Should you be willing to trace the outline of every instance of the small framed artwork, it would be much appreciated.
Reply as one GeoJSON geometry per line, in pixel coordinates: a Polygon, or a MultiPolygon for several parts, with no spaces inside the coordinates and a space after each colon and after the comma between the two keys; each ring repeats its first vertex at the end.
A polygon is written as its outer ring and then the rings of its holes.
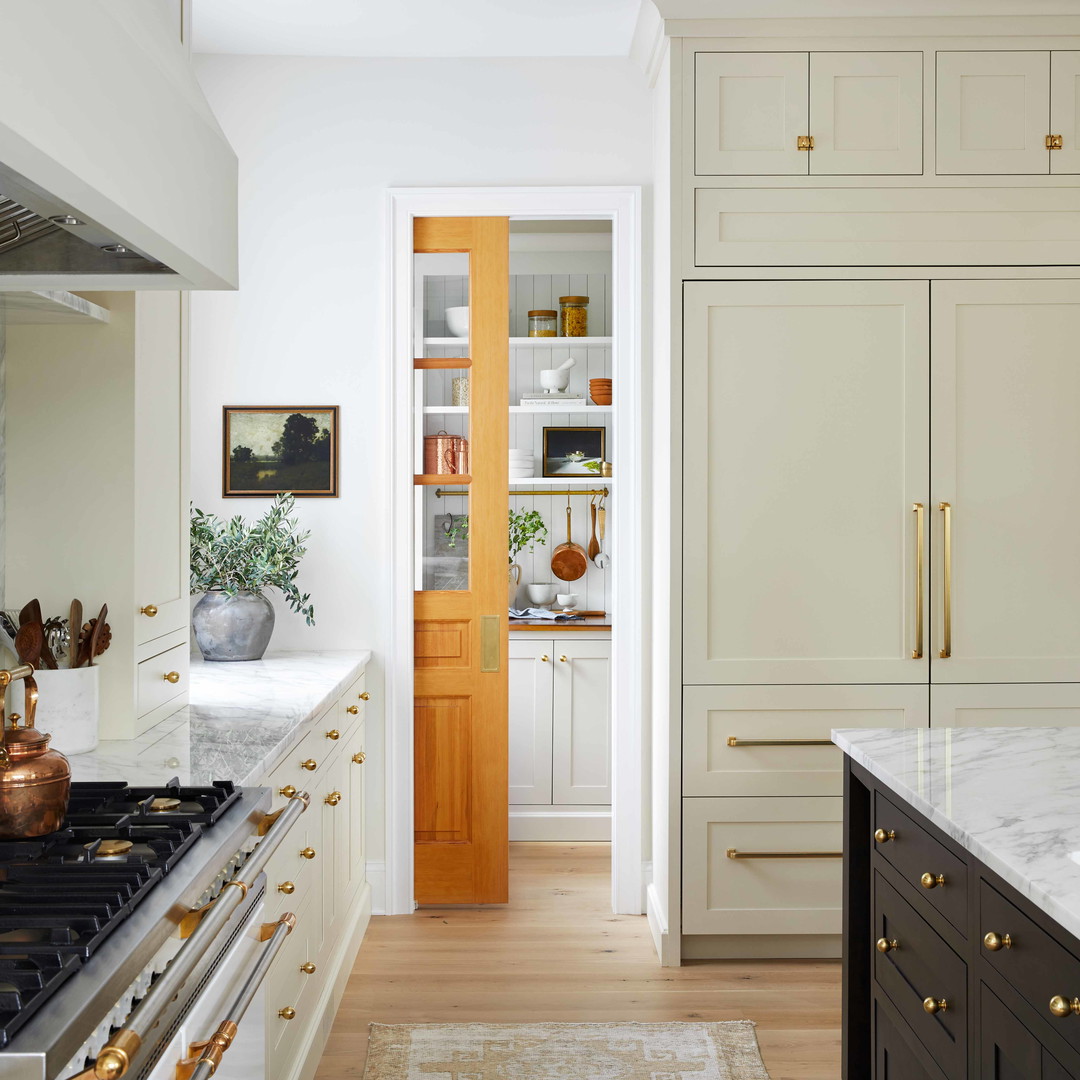
{"type": "Polygon", "coordinates": [[[602,427],[544,427],[543,432],[543,477],[601,476],[601,464],[605,461],[606,428],[602,427]]]}
{"type": "Polygon", "coordinates": [[[225,406],[223,410],[223,497],[271,497],[289,491],[298,497],[338,497],[338,407],[225,406]]]}

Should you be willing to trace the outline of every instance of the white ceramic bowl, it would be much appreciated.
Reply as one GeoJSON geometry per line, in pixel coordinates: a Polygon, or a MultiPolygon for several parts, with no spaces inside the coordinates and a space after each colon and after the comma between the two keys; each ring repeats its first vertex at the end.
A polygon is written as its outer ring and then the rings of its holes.
{"type": "Polygon", "coordinates": [[[451,335],[457,337],[469,337],[469,306],[458,306],[446,308],[445,316],[448,329],[451,335]]]}
{"type": "Polygon", "coordinates": [[[569,610],[576,607],[579,599],[579,594],[557,594],[556,599],[559,606],[565,610],[569,610]]]}
{"type": "Polygon", "coordinates": [[[556,586],[545,583],[529,583],[526,587],[526,591],[530,601],[534,606],[542,606],[550,603],[555,599],[556,593],[556,586]]]}

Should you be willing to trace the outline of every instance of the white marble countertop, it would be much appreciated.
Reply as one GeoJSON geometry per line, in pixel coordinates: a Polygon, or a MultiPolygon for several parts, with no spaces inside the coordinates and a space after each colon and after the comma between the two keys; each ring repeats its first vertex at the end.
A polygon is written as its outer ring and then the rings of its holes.
{"type": "Polygon", "coordinates": [[[192,658],[189,704],[133,740],[102,740],[95,751],[70,757],[73,780],[124,780],[143,784],[160,783],[177,776],[183,784],[203,785],[215,780],[232,780],[240,784],[254,784],[281,756],[305,734],[307,725],[354,680],[372,655],[368,651],[282,652],[265,656],[263,660],[232,663],[208,663],[192,658]]]}
{"type": "Polygon", "coordinates": [[[832,732],[833,741],[849,756],[1066,929],[1080,938],[1080,739],[1080,728],[994,728],[884,729],[841,729],[832,732]]]}

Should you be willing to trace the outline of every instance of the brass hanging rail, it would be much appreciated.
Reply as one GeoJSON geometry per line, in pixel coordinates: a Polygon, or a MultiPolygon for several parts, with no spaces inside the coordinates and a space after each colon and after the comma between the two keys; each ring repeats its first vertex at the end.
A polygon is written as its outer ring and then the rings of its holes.
{"type": "MultiPolygon", "coordinates": [[[[542,496],[546,495],[559,496],[572,496],[577,495],[610,497],[610,489],[606,488],[541,489],[525,490],[510,488],[509,494],[515,496],[542,496]]],[[[469,490],[453,490],[436,488],[435,494],[437,498],[469,495],[469,490]]]]}

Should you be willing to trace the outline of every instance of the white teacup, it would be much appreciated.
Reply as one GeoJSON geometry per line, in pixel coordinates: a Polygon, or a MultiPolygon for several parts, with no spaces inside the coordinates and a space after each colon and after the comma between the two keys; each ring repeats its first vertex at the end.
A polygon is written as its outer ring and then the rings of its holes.
{"type": "Polygon", "coordinates": [[[556,595],[556,587],[548,583],[533,583],[527,584],[526,589],[530,602],[535,606],[541,606],[552,603],[556,595]]]}
{"type": "Polygon", "coordinates": [[[579,599],[579,594],[557,594],[556,599],[558,604],[562,609],[567,610],[573,609],[577,606],[579,599]]]}

